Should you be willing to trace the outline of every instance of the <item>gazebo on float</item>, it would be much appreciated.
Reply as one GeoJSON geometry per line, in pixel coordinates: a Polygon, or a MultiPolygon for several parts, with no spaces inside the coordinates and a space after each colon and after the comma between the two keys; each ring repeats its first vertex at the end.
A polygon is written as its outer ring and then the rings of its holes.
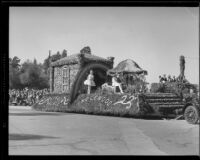
{"type": "Polygon", "coordinates": [[[131,84],[131,86],[135,84],[135,81],[134,80],[143,76],[143,77],[148,74],[146,70],[144,70],[134,61],[130,59],[127,59],[121,62],[114,68],[107,71],[107,75],[112,76],[113,76],[118,73],[120,74],[120,79],[122,80],[123,84],[127,85],[125,86],[130,86],[131,84]]]}

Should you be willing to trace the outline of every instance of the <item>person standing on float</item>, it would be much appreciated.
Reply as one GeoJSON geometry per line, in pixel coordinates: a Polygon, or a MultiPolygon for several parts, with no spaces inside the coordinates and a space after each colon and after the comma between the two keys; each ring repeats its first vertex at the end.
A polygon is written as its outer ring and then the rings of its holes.
{"type": "Polygon", "coordinates": [[[118,93],[116,91],[116,87],[119,87],[121,95],[122,94],[124,93],[122,88],[121,81],[119,77],[119,74],[117,74],[113,76],[112,79],[112,85],[114,88],[114,93],[118,93]]]}
{"type": "Polygon", "coordinates": [[[88,94],[92,93],[91,92],[91,88],[92,86],[96,86],[94,80],[93,70],[90,70],[90,72],[87,78],[88,79],[84,81],[84,84],[88,86],[87,93],[88,94]]]}

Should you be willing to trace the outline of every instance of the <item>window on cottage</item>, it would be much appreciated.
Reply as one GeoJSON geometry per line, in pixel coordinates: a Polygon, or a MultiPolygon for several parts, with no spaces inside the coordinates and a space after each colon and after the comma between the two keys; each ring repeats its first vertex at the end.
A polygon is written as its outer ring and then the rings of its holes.
{"type": "Polygon", "coordinates": [[[63,85],[63,92],[66,92],[67,91],[67,87],[68,83],[67,84],[68,80],[68,69],[67,68],[63,68],[63,75],[62,73],[63,77],[63,83],[62,81],[63,85]]]}

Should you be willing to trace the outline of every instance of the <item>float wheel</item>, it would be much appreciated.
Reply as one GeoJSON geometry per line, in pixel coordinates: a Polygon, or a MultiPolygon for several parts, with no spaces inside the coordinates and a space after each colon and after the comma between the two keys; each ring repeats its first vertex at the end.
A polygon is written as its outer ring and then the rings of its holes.
{"type": "Polygon", "coordinates": [[[187,122],[191,124],[197,124],[199,120],[199,109],[198,111],[197,107],[190,105],[191,106],[187,106],[184,112],[184,117],[187,122]]]}

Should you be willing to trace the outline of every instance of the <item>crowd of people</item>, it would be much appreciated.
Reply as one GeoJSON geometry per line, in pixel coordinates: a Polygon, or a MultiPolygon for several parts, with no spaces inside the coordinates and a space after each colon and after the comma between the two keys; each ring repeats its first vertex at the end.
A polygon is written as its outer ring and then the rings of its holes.
{"type": "Polygon", "coordinates": [[[21,105],[30,106],[37,102],[45,95],[49,93],[49,89],[44,89],[40,90],[24,88],[24,89],[21,90],[17,89],[9,89],[9,105],[21,105]]]}
{"type": "MultiPolygon", "coordinates": [[[[162,77],[160,74],[159,79],[160,84],[161,83],[170,82],[180,82],[181,81],[180,77],[177,77],[173,76],[173,77],[170,75],[166,76],[166,75],[165,73],[162,77]]],[[[184,78],[182,81],[186,81],[184,78]]]]}

